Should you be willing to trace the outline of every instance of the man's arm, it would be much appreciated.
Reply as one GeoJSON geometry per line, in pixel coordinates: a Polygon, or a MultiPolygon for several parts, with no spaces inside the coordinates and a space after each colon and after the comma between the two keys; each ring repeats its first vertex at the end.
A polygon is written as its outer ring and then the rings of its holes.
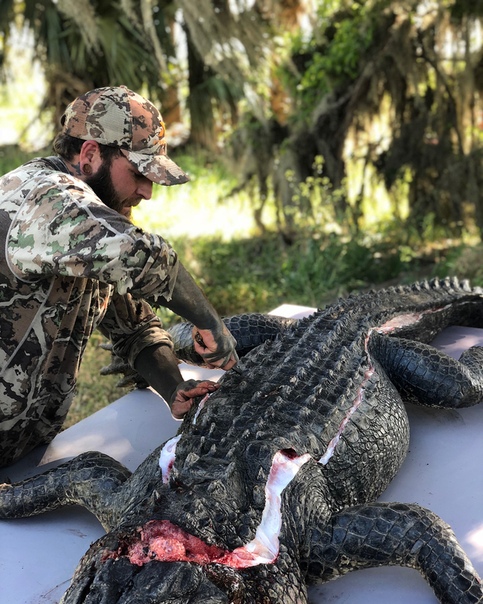
{"type": "Polygon", "coordinates": [[[44,180],[46,185],[55,185],[47,189],[47,193],[39,194],[12,225],[11,235],[8,245],[8,261],[14,274],[24,280],[48,274],[91,278],[113,285],[119,295],[130,293],[136,298],[162,298],[164,305],[195,325],[195,350],[202,356],[209,367],[231,368],[238,359],[234,350],[235,342],[214,309],[178,259],[176,253],[166,241],[157,235],[147,233],[131,224],[125,217],[102,204],[86,184],[65,174],[54,173],[44,180]],[[35,243],[34,254],[27,251],[23,242],[31,238],[35,243]],[[56,203],[52,203],[51,189],[56,191],[55,196],[56,203]],[[52,233],[57,234],[54,243],[52,233]],[[64,244],[59,246],[57,239],[64,244]]]}

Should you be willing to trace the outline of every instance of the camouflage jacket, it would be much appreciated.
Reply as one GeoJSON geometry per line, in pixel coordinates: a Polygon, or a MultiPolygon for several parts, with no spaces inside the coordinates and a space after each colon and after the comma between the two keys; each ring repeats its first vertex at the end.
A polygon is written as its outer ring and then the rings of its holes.
{"type": "Polygon", "coordinates": [[[78,370],[85,346],[94,329],[98,327],[112,340],[116,354],[132,365],[140,350],[156,343],[173,344],[151,307],[144,301],[145,297],[170,299],[177,275],[178,263],[176,252],[161,237],[143,232],[124,217],[102,203],[89,186],[69,174],[55,169],[56,158],[33,160],[0,178],[0,466],[9,464],[35,446],[50,441],[60,429],[73,398],[78,370]]]}

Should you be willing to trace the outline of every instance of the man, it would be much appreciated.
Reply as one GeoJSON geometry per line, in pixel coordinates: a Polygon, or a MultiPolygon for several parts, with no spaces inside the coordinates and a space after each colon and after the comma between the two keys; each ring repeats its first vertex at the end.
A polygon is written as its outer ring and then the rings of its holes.
{"type": "Polygon", "coordinates": [[[0,178],[0,465],[9,465],[37,445],[48,443],[60,430],[73,398],[78,370],[87,341],[97,327],[112,341],[114,351],[166,399],[174,417],[181,418],[189,408],[193,398],[217,389],[211,381],[183,381],[170,339],[146,299],[154,300],[194,324],[195,348],[208,366],[229,369],[236,363],[235,341],[167,242],[157,235],[147,233],[130,223],[131,208],[152,195],[152,182],[169,185],[185,183],[189,178],[167,155],[162,117],[152,103],[123,86],[95,89],[72,101],[62,119],[62,129],[54,142],[55,157],[35,159],[0,178]]]}

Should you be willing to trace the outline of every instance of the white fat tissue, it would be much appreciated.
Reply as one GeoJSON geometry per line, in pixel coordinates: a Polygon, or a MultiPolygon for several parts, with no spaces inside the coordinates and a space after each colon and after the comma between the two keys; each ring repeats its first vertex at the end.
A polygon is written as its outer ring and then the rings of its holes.
{"type": "MultiPolygon", "coordinates": [[[[167,441],[161,451],[159,461],[159,465],[162,471],[163,483],[168,483],[170,474],[175,461],[176,451],[176,447],[182,435],[181,434],[167,441]]],[[[209,392],[200,402],[192,423],[195,424],[199,415],[210,395],[209,392]]]]}
{"type": "MultiPolygon", "coordinates": [[[[215,561],[237,568],[247,568],[262,564],[275,563],[279,553],[279,537],[282,525],[281,496],[284,490],[297,474],[301,467],[312,458],[308,453],[297,457],[287,452],[278,451],[274,457],[265,489],[265,505],[260,523],[256,531],[255,538],[249,543],[226,554],[215,561]]],[[[167,442],[163,448],[160,455],[159,464],[162,470],[163,482],[167,484],[175,459],[176,446],[182,435],[178,435],[167,442]]]]}
{"type": "Polygon", "coordinates": [[[422,317],[425,313],[415,313],[411,314],[407,314],[399,315],[382,325],[373,329],[379,333],[389,333],[399,328],[409,326],[415,324],[420,321],[422,317]]]}
{"type": "Polygon", "coordinates": [[[304,464],[312,458],[308,453],[298,457],[289,456],[284,451],[280,451],[275,454],[265,489],[266,500],[261,522],[256,531],[255,538],[244,546],[233,551],[230,556],[237,559],[236,567],[245,567],[273,563],[277,559],[279,551],[279,536],[282,524],[281,503],[281,495],[283,491],[290,483],[304,464]]]}
{"type": "Polygon", "coordinates": [[[409,326],[417,323],[426,315],[444,311],[452,305],[446,305],[446,306],[435,310],[431,309],[417,313],[410,313],[398,315],[389,321],[374,329],[379,333],[389,333],[399,328],[409,326]]]}
{"type": "Polygon", "coordinates": [[[167,441],[161,451],[159,461],[159,465],[162,471],[163,483],[167,483],[169,480],[169,476],[175,460],[176,446],[181,437],[181,434],[167,441]]]}
{"type": "Polygon", "coordinates": [[[204,397],[200,402],[198,406],[198,408],[194,416],[192,423],[195,425],[197,421],[199,415],[201,411],[204,407],[207,400],[208,400],[211,395],[211,393],[207,393],[204,397]]]}
{"type": "MultiPolygon", "coordinates": [[[[324,455],[319,458],[318,463],[322,465],[326,465],[333,455],[336,447],[347,424],[352,416],[362,403],[364,396],[364,387],[361,386],[355,399],[353,404],[344,417],[335,435],[331,440],[324,455]]],[[[374,373],[375,369],[371,367],[365,372],[363,383],[366,383],[374,373]]]]}

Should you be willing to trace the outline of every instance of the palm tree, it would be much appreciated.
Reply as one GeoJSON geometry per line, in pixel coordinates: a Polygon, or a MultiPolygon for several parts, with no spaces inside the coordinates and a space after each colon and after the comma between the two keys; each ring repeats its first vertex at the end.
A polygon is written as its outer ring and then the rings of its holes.
{"type": "Polygon", "coordinates": [[[262,21],[254,11],[231,9],[228,0],[204,0],[195,3],[190,0],[35,0],[2,0],[0,4],[0,44],[3,40],[0,68],[7,57],[12,24],[29,28],[34,37],[36,57],[44,68],[48,91],[43,107],[55,108],[54,118],[57,123],[67,104],[80,93],[94,87],[123,83],[136,91],[145,91],[148,96],[162,104],[164,117],[169,121],[180,119],[180,90],[185,81],[189,86],[187,105],[189,111],[193,142],[214,148],[216,139],[215,115],[236,114],[236,103],[243,93],[243,81],[262,57],[260,28],[262,21]]]}
{"type": "Polygon", "coordinates": [[[56,123],[68,103],[80,93],[92,88],[121,82],[137,90],[145,86],[153,89],[159,81],[159,69],[150,39],[145,36],[140,22],[129,11],[130,3],[123,3],[101,1],[92,3],[88,0],[45,0],[41,2],[34,0],[26,0],[20,3],[16,0],[2,0],[0,12],[0,29],[4,41],[3,58],[8,57],[8,44],[12,23],[29,28],[34,37],[35,53],[45,72],[47,91],[44,105],[55,109],[56,123]]]}

